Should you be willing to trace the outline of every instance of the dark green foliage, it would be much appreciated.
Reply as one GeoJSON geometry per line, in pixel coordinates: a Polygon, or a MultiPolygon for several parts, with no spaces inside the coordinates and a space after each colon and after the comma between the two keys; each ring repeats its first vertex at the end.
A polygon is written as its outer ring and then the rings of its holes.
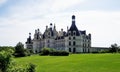
{"type": "Polygon", "coordinates": [[[20,42],[15,46],[15,55],[14,53],[15,57],[22,57],[26,56],[24,49],[24,45],[20,42]]]}
{"type": "Polygon", "coordinates": [[[0,71],[5,72],[6,72],[7,68],[8,68],[11,61],[11,57],[12,55],[13,54],[9,53],[13,51],[7,52],[3,50],[4,51],[0,51],[0,71]]]}
{"type": "Polygon", "coordinates": [[[108,50],[103,50],[98,53],[110,53],[110,51],[108,50]]]}
{"type": "Polygon", "coordinates": [[[68,56],[69,54],[69,52],[63,51],[54,51],[49,53],[51,54],[49,55],[54,56],[68,56]]]}
{"type": "Polygon", "coordinates": [[[114,44],[112,44],[110,48],[110,52],[115,53],[116,51],[117,53],[119,48],[118,45],[116,43],[114,44]]]}
{"type": "Polygon", "coordinates": [[[94,51],[91,53],[98,53],[98,51],[94,51]]]}
{"type": "Polygon", "coordinates": [[[14,52],[14,47],[8,46],[0,46],[0,51],[4,50],[5,51],[9,51],[9,49],[12,49],[14,52]]]}
{"type": "Polygon", "coordinates": [[[25,66],[21,65],[13,64],[8,68],[6,72],[35,72],[35,65],[30,63],[25,66]]]}
{"type": "Polygon", "coordinates": [[[24,50],[26,56],[30,56],[32,53],[29,51],[31,50],[25,49],[24,50]]]}
{"type": "Polygon", "coordinates": [[[69,54],[69,52],[63,51],[57,51],[52,48],[43,48],[40,54],[41,55],[45,56],[44,55],[57,56],[68,56],[69,54]]]}
{"type": "Polygon", "coordinates": [[[35,65],[31,63],[30,63],[27,68],[27,72],[35,72],[35,65]]]}
{"type": "Polygon", "coordinates": [[[31,54],[29,50],[28,49],[24,49],[24,45],[20,42],[15,46],[15,51],[14,55],[15,57],[19,57],[30,56],[31,54]]]}
{"type": "Polygon", "coordinates": [[[43,48],[40,54],[41,55],[49,55],[50,53],[51,52],[55,50],[51,48],[43,48]]]}
{"type": "Polygon", "coordinates": [[[0,72],[35,72],[35,65],[30,63],[31,64],[25,65],[27,66],[17,65],[12,59],[12,54],[15,52],[11,49],[7,49],[9,50],[4,51],[6,50],[1,50],[0,53],[0,72]]]}

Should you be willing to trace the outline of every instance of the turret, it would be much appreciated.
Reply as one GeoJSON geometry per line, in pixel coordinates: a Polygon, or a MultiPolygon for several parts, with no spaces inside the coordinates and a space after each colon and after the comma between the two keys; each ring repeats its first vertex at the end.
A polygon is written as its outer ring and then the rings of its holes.
{"type": "Polygon", "coordinates": [[[31,38],[31,33],[29,33],[29,38],[31,38]]]}
{"type": "Polygon", "coordinates": [[[52,31],[52,23],[50,23],[50,28],[52,31]]]}
{"type": "Polygon", "coordinates": [[[54,30],[56,30],[56,27],[54,23],[54,30]]]}
{"type": "Polygon", "coordinates": [[[91,39],[91,34],[90,33],[88,34],[90,41],[91,39]]]}
{"type": "Polygon", "coordinates": [[[48,30],[48,26],[46,26],[46,30],[48,30]]]}
{"type": "Polygon", "coordinates": [[[32,43],[31,38],[31,33],[29,33],[29,38],[27,38],[27,40],[26,44],[28,44],[32,43]]]}
{"type": "Polygon", "coordinates": [[[75,25],[75,15],[73,15],[72,18],[72,25],[74,23],[75,25]]]}

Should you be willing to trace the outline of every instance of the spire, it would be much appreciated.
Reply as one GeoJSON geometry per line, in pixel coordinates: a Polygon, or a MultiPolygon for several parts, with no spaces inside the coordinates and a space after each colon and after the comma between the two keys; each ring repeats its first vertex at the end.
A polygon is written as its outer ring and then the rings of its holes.
{"type": "Polygon", "coordinates": [[[27,42],[25,43],[32,43],[31,38],[31,33],[29,33],[29,38],[27,38],[27,42]]]}
{"type": "Polygon", "coordinates": [[[48,26],[46,26],[46,30],[48,30],[48,26]]]}
{"type": "Polygon", "coordinates": [[[38,27],[38,33],[40,31],[38,27]]]}
{"type": "Polygon", "coordinates": [[[72,21],[75,22],[75,15],[72,16],[72,21]]]}
{"type": "Polygon", "coordinates": [[[52,28],[52,23],[50,23],[50,28],[52,28]]]}
{"type": "Polygon", "coordinates": [[[54,25],[54,29],[56,29],[55,23],[54,25]]]}
{"type": "Polygon", "coordinates": [[[79,36],[79,34],[80,36],[79,31],[75,23],[75,15],[73,15],[72,18],[72,24],[69,30],[69,31],[74,32],[72,31],[76,31],[76,35],[79,36]]]}
{"type": "Polygon", "coordinates": [[[31,33],[29,33],[29,38],[31,38],[31,33]]]}

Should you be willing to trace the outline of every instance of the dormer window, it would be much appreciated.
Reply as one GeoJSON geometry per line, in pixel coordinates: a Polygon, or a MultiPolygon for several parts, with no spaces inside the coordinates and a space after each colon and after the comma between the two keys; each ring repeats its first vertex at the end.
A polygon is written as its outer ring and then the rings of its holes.
{"type": "Polygon", "coordinates": [[[73,35],[75,36],[76,35],[76,31],[73,31],[73,35]]]}

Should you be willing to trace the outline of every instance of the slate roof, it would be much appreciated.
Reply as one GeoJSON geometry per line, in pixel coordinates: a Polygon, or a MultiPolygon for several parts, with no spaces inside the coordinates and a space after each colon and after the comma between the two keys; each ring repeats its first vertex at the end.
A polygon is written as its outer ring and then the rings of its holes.
{"type": "MultiPolygon", "coordinates": [[[[79,36],[80,34],[78,29],[75,23],[75,21],[72,21],[72,24],[69,30],[67,31],[71,31],[72,34],[74,30],[75,32],[76,30],[76,35],[79,36]]],[[[75,16],[73,14],[72,19],[75,19],[75,16]]]]}

